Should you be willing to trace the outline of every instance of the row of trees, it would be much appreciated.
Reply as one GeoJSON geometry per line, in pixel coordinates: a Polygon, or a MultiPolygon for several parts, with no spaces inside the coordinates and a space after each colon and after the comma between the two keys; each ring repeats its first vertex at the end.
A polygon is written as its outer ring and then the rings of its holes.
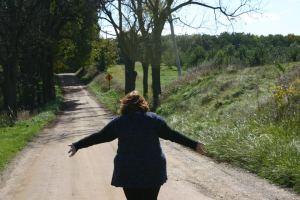
{"type": "MultiPolygon", "coordinates": [[[[300,37],[292,34],[286,36],[280,35],[257,36],[255,35],[240,33],[223,33],[217,36],[209,35],[184,35],[176,37],[181,61],[186,68],[200,65],[205,62],[210,62],[216,65],[225,65],[234,64],[244,66],[254,66],[277,62],[281,63],[286,62],[300,61],[300,37]]],[[[170,66],[176,65],[173,49],[172,40],[171,36],[163,36],[163,51],[162,62],[170,66]]]]}
{"type": "Polygon", "coordinates": [[[74,0],[67,1],[63,0],[0,0],[0,72],[1,90],[3,93],[3,108],[8,111],[15,117],[18,108],[31,110],[50,101],[55,99],[54,70],[58,71],[67,66],[72,66],[77,67],[83,65],[90,55],[92,39],[98,37],[97,28],[97,12],[101,3],[96,1],[74,0]]]}
{"type": "Polygon", "coordinates": [[[31,110],[50,101],[55,99],[54,78],[53,72],[72,71],[90,63],[91,59],[98,60],[98,69],[103,70],[108,63],[104,53],[106,48],[110,48],[110,42],[102,46],[103,42],[98,36],[99,31],[107,32],[104,28],[108,24],[113,28],[116,38],[121,60],[125,65],[125,94],[135,89],[135,82],[136,74],[134,65],[137,60],[142,62],[144,73],[144,96],[148,94],[148,71],[151,64],[152,76],[153,108],[157,107],[161,91],[160,68],[162,53],[162,32],[167,21],[171,19],[173,15],[179,13],[185,6],[196,6],[210,10],[217,20],[222,15],[230,22],[233,18],[254,10],[254,0],[236,0],[229,3],[221,0],[214,3],[208,1],[186,0],[178,1],[168,0],[60,0],[0,0],[0,78],[3,95],[4,109],[9,111],[15,116],[18,107],[31,110]],[[97,23],[99,19],[105,26],[99,27],[97,23]]]}

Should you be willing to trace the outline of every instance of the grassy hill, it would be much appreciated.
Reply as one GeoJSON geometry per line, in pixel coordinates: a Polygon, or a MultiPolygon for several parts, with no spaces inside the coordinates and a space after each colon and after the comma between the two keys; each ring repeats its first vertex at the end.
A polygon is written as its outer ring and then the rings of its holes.
{"type": "Polygon", "coordinates": [[[210,155],[221,161],[225,161],[244,168],[276,183],[289,187],[293,187],[296,191],[300,192],[300,95],[300,63],[292,63],[284,66],[286,73],[280,77],[273,65],[240,69],[225,69],[220,71],[210,72],[205,71],[193,72],[191,76],[175,82],[166,89],[161,106],[158,110],[159,114],[163,115],[174,128],[194,138],[205,142],[210,155]]]}
{"type": "MultiPolygon", "coordinates": [[[[210,155],[217,160],[228,162],[246,169],[283,186],[289,187],[300,193],[300,74],[300,63],[283,64],[280,70],[273,65],[245,68],[239,68],[229,67],[225,69],[208,70],[199,68],[189,72],[180,79],[176,80],[176,70],[163,67],[162,73],[163,91],[161,105],[157,111],[160,115],[164,116],[172,127],[193,138],[204,142],[210,155]]],[[[122,84],[124,79],[124,73],[120,70],[121,66],[116,66],[109,69],[114,78],[112,89],[108,91],[103,75],[100,75],[90,83],[89,87],[107,107],[114,111],[118,109],[118,100],[123,94],[122,84]]],[[[138,76],[137,89],[141,91],[142,85],[141,70],[138,66],[138,76]]]]}

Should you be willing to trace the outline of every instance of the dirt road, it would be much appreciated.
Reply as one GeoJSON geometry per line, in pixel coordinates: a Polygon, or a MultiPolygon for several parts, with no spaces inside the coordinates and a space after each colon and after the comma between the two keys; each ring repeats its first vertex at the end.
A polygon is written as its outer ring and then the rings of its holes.
{"type": "MultiPolygon", "coordinates": [[[[54,125],[48,127],[23,151],[17,157],[3,175],[0,184],[0,200],[7,200],[95,200],[121,200],[125,199],[121,188],[117,188],[110,186],[111,177],[113,168],[113,160],[117,147],[117,142],[105,143],[81,150],[73,157],[69,158],[67,154],[68,144],[77,140],[102,128],[112,117],[106,110],[97,103],[78,81],[73,74],[62,74],[61,77],[65,92],[65,104],[64,109],[54,125]]],[[[225,164],[217,164],[212,160],[202,156],[173,143],[161,141],[168,160],[168,182],[163,186],[159,195],[159,200],[195,200],[218,199],[253,199],[257,200],[268,199],[290,199],[300,199],[299,196],[270,184],[266,181],[259,178],[242,170],[233,168],[225,164]]]]}

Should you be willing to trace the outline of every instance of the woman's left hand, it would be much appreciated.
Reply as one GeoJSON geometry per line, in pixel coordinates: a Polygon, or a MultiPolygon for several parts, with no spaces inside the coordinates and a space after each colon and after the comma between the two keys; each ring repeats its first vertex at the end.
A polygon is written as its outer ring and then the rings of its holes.
{"type": "Polygon", "coordinates": [[[69,157],[71,157],[76,154],[77,150],[73,144],[70,144],[72,145],[68,145],[70,146],[70,150],[67,152],[70,153],[69,157]]]}

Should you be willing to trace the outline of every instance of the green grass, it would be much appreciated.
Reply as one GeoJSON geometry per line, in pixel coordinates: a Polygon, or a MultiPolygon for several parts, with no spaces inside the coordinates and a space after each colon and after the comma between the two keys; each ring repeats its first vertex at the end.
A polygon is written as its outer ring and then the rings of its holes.
{"type": "Polygon", "coordinates": [[[41,129],[55,118],[55,114],[58,110],[60,104],[62,100],[62,95],[60,90],[57,86],[57,100],[48,104],[44,107],[43,107],[39,113],[30,119],[17,121],[13,126],[9,127],[1,127],[0,130],[0,172],[2,171],[12,158],[14,158],[17,153],[24,148],[29,141],[37,134],[38,134],[41,129]]]}
{"type": "Polygon", "coordinates": [[[91,82],[88,87],[89,87],[88,89],[94,94],[95,94],[97,98],[106,108],[115,113],[117,113],[119,106],[119,100],[122,96],[123,93],[113,88],[109,90],[105,89],[102,88],[100,84],[98,84],[99,80],[99,78],[97,78],[97,79],[91,82]]]}
{"type": "MultiPolygon", "coordinates": [[[[177,79],[177,71],[176,67],[168,67],[164,65],[162,66],[161,67],[161,82],[162,86],[164,86],[168,84],[177,79]]],[[[108,68],[107,72],[112,74],[113,78],[113,81],[119,83],[120,85],[124,85],[125,81],[124,70],[124,65],[115,65],[109,68],[108,68]]],[[[143,77],[143,70],[141,64],[137,62],[135,68],[138,74],[137,76],[136,83],[136,90],[138,90],[141,94],[143,91],[143,83],[142,85],[143,77]]],[[[151,85],[152,81],[151,78],[152,74],[151,71],[151,67],[149,67],[149,89],[148,89],[151,93],[151,85]]]]}
{"type": "MultiPolygon", "coordinates": [[[[189,78],[174,83],[167,89],[160,107],[157,112],[164,116],[172,127],[193,138],[205,142],[209,155],[220,161],[224,161],[246,169],[272,181],[277,184],[292,188],[300,194],[300,127],[299,86],[293,100],[289,105],[285,107],[284,112],[278,117],[279,110],[273,99],[273,89],[278,80],[278,72],[275,70],[273,65],[264,66],[241,69],[232,71],[224,69],[224,70],[201,74],[190,79],[189,78]]],[[[287,72],[285,79],[300,80],[300,63],[292,63],[284,65],[287,72]]]]}
{"type": "MultiPolygon", "coordinates": [[[[187,74],[182,78],[177,80],[177,72],[175,68],[162,67],[161,77],[163,88],[162,102],[157,112],[164,117],[173,128],[194,139],[204,142],[210,156],[220,161],[227,162],[246,169],[280,185],[291,188],[300,194],[300,129],[299,82],[297,92],[283,110],[278,108],[274,101],[273,89],[278,83],[280,74],[273,65],[262,66],[245,68],[231,68],[211,70],[197,69],[187,74]]],[[[94,92],[102,103],[115,113],[118,107],[118,100],[123,96],[124,72],[122,66],[113,66],[108,71],[113,75],[112,89],[108,91],[104,76],[100,75],[89,84],[89,88],[94,92]]],[[[283,64],[286,73],[280,78],[281,82],[291,82],[300,79],[300,63],[283,64]]],[[[137,90],[142,91],[142,68],[137,65],[137,90]]]]}

